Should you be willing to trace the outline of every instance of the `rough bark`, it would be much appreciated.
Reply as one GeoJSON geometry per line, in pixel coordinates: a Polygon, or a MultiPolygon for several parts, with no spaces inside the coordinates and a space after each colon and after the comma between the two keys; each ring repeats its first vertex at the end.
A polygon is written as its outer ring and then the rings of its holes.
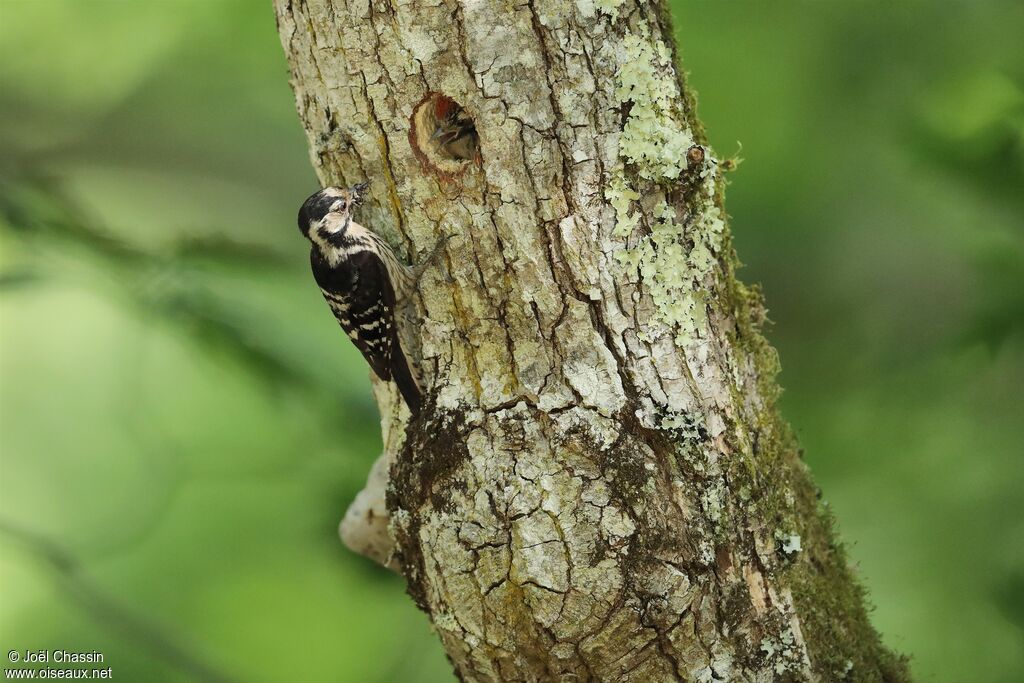
{"type": "Polygon", "coordinates": [[[275,0],[278,23],[314,165],[323,184],[371,183],[373,197],[360,218],[413,261],[450,233],[441,266],[427,271],[419,295],[418,341],[429,380],[427,410],[411,425],[392,388],[376,383],[386,449],[371,481],[341,526],[349,546],[400,569],[415,600],[430,616],[459,677],[475,681],[598,680],[905,680],[905,663],[882,646],[789,429],[777,414],[776,357],[759,332],[765,314],[757,290],[740,284],[722,206],[723,164],[708,148],[677,64],[666,8],[636,0],[367,2],[360,0],[275,0]],[[478,161],[445,159],[418,142],[421,106],[439,94],[455,100],[473,117],[481,141],[478,161]]]}

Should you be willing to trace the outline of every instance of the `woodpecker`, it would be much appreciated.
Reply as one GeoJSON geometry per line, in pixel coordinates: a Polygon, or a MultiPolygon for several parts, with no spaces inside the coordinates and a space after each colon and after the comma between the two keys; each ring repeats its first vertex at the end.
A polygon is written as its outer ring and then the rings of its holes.
{"type": "Polygon", "coordinates": [[[423,270],[440,250],[443,239],[421,267],[411,268],[402,263],[383,239],[353,220],[352,211],[362,200],[368,187],[365,182],[349,188],[327,187],[306,198],[298,214],[298,228],[311,243],[311,265],[314,278],[337,321],[381,380],[395,382],[411,413],[416,416],[421,408],[421,388],[415,364],[400,340],[399,311],[409,309],[411,295],[423,270]]]}
{"type": "Polygon", "coordinates": [[[469,161],[477,159],[479,144],[479,138],[473,121],[459,105],[448,97],[437,97],[433,104],[433,111],[436,127],[431,136],[431,141],[438,145],[448,155],[456,159],[469,161]]]}

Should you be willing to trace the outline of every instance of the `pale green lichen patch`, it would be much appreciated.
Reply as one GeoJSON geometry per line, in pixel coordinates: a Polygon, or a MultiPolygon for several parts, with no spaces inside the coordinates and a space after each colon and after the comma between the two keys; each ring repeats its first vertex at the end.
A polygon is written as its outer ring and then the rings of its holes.
{"type": "Polygon", "coordinates": [[[780,548],[783,553],[787,555],[794,555],[802,550],[801,537],[796,533],[791,533],[787,534],[782,532],[776,532],[776,538],[780,543],[780,548]]]}
{"type": "MultiPolygon", "coordinates": [[[[709,202],[690,227],[677,221],[674,209],[663,201],[654,208],[654,220],[649,233],[641,238],[635,246],[623,249],[616,253],[616,259],[629,271],[639,273],[657,309],[657,319],[673,331],[675,343],[682,348],[696,339],[706,323],[706,303],[700,283],[716,264],[724,232],[724,224],[716,207],[709,202]]],[[[617,226],[616,233],[635,225],[636,218],[627,214],[617,226]]],[[[632,190],[618,191],[612,201],[613,205],[626,203],[632,190]]],[[[702,184],[702,189],[713,192],[714,175],[702,184]]],[[[641,330],[638,336],[645,341],[653,341],[650,330],[641,330]]]]}
{"type": "Polygon", "coordinates": [[[699,415],[695,416],[688,413],[676,411],[668,411],[660,417],[658,424],[664,430],[672,430],[677,435],[679,443],[684,443],[688,440],[699,438],[699,415]]]}
{"type": "Polygon", "coordinates": [[[433,616],[433,622],[435,627],[441,629],[454,632],[461,632],[461,628],[454,616],[446,612],[439,612],[433,616]]]}
{"type": "Polygon", "coordinates": [[[620,155],[635,166],[639,177],[657,181],[677,179],[682,171],[687,168],[687,152],[694,143],[692,132],[682,119],[682,113],[677,110],[679,91],[670,51],[663,41],[651,38],[647,24],[641,21],[638,33],[627,34],[622,41],[622,62],[617,75],[615,95],[617,101],[631,106],[620,140],[620,155]]]}
{"type": "Polygon", "coordinates": [[[796,638],[791,628],[786,628],[780,635],[778,640],[768,637],[761,640],[760,645],[760,650],[776,675],[781,676],[787,673],[798,674],[804,670],[803,651],[796,638]]]}
{"type": "Polygon", "coordinates": [[[705,514],[709,520],[715,523],[720,521],[724,510],[726,494],[725,488],[722,482],[719,481],[702,492],[701,501],[705,514]]]}
{"type": "Polygon", "coordinates": [[[620,7],[624,4],[625,0],[594,0],[594,4],[600,12],[609,16],[610,16],[613,21],[618,18],[620,7]]]}
{"type": "MultiPolygon", "coordinates": [[[[622,39],[614,93],[616,101],[629,108],[619,141],[620,164],[611,173],[604,194],[616,214],[615,237],[631,237],[641,226],[641,212],[632,210],[643,194],[659,193],[663,198],[667,187],[689,168],[688,153],[696,142],[678,106],[680,92],[670,49],[663,41],[652,37],[647,23],[641,20],[635,32],[628,32],[622,39]],[[653,183],[641,193],[639,183],[653,183]]],[[[650,230],[632,245],[614,254],[626,272],[638,273],[656,308],[655,320],[669,329],[677,346],[684,347],[699,337],[706,324],[706,303],[701,283],[714,266],[722,244],[725,226],[714,200],[717,180],[716,161],[702,148],[699,169],[693,169],[700,179],[693,218],[685,225],[664,198],[655,205],[650,230]]],[[[657,330],[647,329],[637,333],[642,341],[653,341],[657,330]]],[[[618,14],[605,12],[614,18],[618,14]]]]}
{"type": "Polygon", "coordinates": [[[605,196],[615,211],[616,217],[616,223],[614,234],[619,237],[625,237],[631,234],[636,227],[638,227],[640,218],[639,213],[631,214],[630,210],[633,202],[640,199],[640,194],[628,185],[624,174],[621,168],[614,173],[605,189],[605,196]]]}

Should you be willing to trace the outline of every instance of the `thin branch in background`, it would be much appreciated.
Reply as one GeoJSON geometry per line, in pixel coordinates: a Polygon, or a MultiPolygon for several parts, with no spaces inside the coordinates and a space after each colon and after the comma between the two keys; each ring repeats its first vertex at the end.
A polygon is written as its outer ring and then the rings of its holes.
{"type": "Polygon", "coordinates": [[[287,261],[282,254],[266,246],[250,243],[246,243],[220,236],[183,238],[173,247],[173,254],[176,259],[182,261],[192,261],[207,260],[225,264],[252,267],[282,269],[286,267],[287,261]]]}
{"type": "Polygon", "coordinates": [[[26,239],[45,239],[64,247],[72,245],[82,249],[108,273],[113,273],[119,283],[118,293],[144,313],[168,319],[208,350],[227,352],[273,387],[307,388],[315,381],[285,356],[268,347],[240,313],[239,301],[225,301],[203,284],[201,275],[193,271],[196,262],[206,260],[229,266],[256,268],[284,268],[286,261],[281,255],[265,247],[222,239],[184,239],[159,252],[151,252],[119,239],[98,227],[63,189],[58,181],[36,174],[26,173],[27,180],[0,190],[0,225],[26,239]]]}
{"type": "Polygon", "coordinates": [[[96,622],[187,674],[194,680],[210,683],[241,683],[241,679],[218,670],[154,623],[117,601],[90,581],[83,574],[80,561],[65,548],[35,532],[21,527],[6,520],[0,520],[0,532],[17,541],[35,558],[47,565],[54,573],[57,586],[69,596],[96,622]]]}
{"type": "Polygon", "coordinates": [[[13,290],[23,287],[33,285],[42,279],[39,273],[34,270],[26,268],[18,268],[0,272],[0,291],[13,290]]]}

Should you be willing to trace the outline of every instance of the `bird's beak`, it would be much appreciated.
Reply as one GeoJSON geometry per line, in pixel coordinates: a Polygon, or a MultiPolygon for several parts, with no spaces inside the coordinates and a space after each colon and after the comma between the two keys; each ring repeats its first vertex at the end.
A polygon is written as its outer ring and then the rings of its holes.
{"type": "Polygon", "coordinates": [[[368,183],[363,182],[355,185],[348,189],[352,197],[352,202],[355,206],[361,203],[368,189],[368,183]]]}

